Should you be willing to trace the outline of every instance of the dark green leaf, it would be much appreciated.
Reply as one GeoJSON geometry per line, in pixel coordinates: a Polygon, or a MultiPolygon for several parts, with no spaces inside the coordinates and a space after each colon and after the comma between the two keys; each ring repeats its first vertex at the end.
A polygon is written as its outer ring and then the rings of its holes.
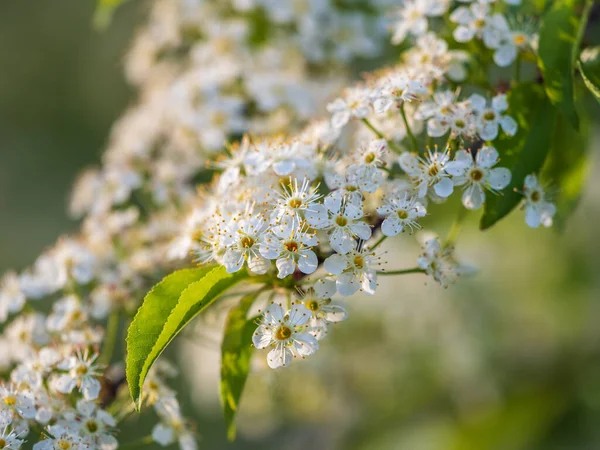
{"type": "Polygon", "coordinates": [[[558,107],[571,122],[576,130],[579,126],[579,121],[574,102],[573,74],[575,62],[582,34],[587,22],[591,1],[581,0],[555,0],[543,18],[540,29],[539,40],[538,62],[543,76],[546,92],[552,103],[558,107]]]}
{"type": "Polygon", "coordinates": [[[134,400],[139,408],[141,404],[141,390],[148,372],[156,360],[168,345],[177,335],[194,317],[211,304],[224,292],[248,276],[246,271],[240,271],[230,275],[223,266],[219,266],[204,274],[200,279],[189,284],[180,294],[176,304],[171,310],[169,315],[162,318],[164,324],[158,337],[154,328],[152,333],[148,334],[143,323],[140,323],[135,335],[128,336],[128,349],[131,348],[131,354],[127,357],[134,359],[135,363],[129,370],[128,380],[134,400]],[[140,337],[144,339],[144,345],[140,348],[136,342],[140,337]],[[137,387],[132,387],[137,378],[137,387]],[[153,344],[149,351],[149,344],[153,344]]]}
{"type": "Polygon", "coordinates": [[[102,30],[106,28],[110,24],[113,15],[115,11],[120,5],[127,0],[98,0],[93,20],[95,28],[102,30]]]}
{"type": "Polygon", "coordinates": [[[240,400],[250,369],[250,362],[253,351],[252,336],[256,328],[254,319],[247,320],[248,312],[258,294],[253,294],[243,297],[239,303],[230,310],[226,321],[222,345],[221,377],[220,388],[221,399],[227,428],[228,440],[234,440],[236,432],[235,418],[240,400]]]}
{"type": "Polygon", "coordinates": [[[587,127],[582,125],[579,133],[575,131],[563,115],[558,116],[554,130],[550,152],[542,173],[543,180],[551,187],[551,191],[556,190],[554,201],[557,207],[557,213],[555,217],[555,222],[558,229],[564,228],[567,217],[571,214],[577,205],[589,171],[589,159],[587,155],[587,127]]]}
{"type": "Polygon", "coordinates": [[[187,286],[200,279],[214,267],[208,266],[200,268],[183,269],[170,274],[152,288],[145,297],[143,303],[137,312],[128,330],[127,343],[126,375],[131,395],[137,405],[141,395],[141,386],[140,377],[147,357],[161,332],[168,317],[175,306],[181,294],[187,286]]]}
{"type": "Polygon", "coordinates": [[[595,96],[598,101],[600,101],[600,46],[586,49],[581,53],[578,63],[578,67],[585,84],[590,91],[595,96]]]}
{"type": "Polygon", "coordinates": [[[512,174],[511,183],[499,196],[487,195],[484,212],[479,225],[482,230],[489,228],[512,211],[524,197],[514,189],[522,190],[524,179],[528,174],[537,173],[543,165],[550,146],[552,135],[549,131],[553,129],[556,117],[556,110],[550,103],[539,85],[529,84],[522,84],[510,91],[508,98],[510,109],[510,114],[514,116],[519,125],[518,131],[514,137],[501,136],[494,144],[500,155],[501,161],[499,165],[510,169],[512,174]]]}

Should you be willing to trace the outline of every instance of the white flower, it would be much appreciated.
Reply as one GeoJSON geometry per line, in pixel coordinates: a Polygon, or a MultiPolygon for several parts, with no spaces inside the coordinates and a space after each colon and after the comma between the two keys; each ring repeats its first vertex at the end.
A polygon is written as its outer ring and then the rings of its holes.
{"type": "Polygon", "coordinates": [[[344,169],[343,175],[336,173],[325,174],[325,179],[329,188],[333,190],[332,196],[344,199],[347,203],[351,203],[356,206],[361,207],[362,203],[363,193],[375,193],[384,180],[382,172],[375,167],[353,164],[344,169]]]}
{"type": "Polygon", "coordinates": [[[179,404],[174,397],[169,397],[156,404],[155,410],[161,419],[161,422],[154,426],[151,434],[154,441],[164,447],[169,446],[177,440],[181,450],[197,450],[197,445],[196,440],[186,425],[181,413],[179,404]]]}
{"type": "Polygon", "coordinates": [[[223,242],[223,246],[227,248],[222,259],[228,273],[232,273],[241,269],[246,262],[249,269],[252,273],[263,274],[268,271],[270,264],[260,253],[260,247],[263,235],[267,229],[268,224],[265,218],[261,214],[253,215],[249,214],[247,217],[233,221],[225,228],[223,242]]]}
{"type": "Polygon", "coordinates": [[[30,419],[34,418],[36,414],[35,401],[33,394],[29,390],[23,389],[18,389],[12,386],[11,387],[1,384],[0,387],[0,400],[3,407],[12,412],[17,416],[26,419],[30,419]]]}
{"type": "Polygon", "coordinates": [[[326,259],[324,263],[325,268],[331,275],[337,275],[336,283],[337,291],[341,296],[349,296],[361,289],[368,294],[373,295],[377,286],[377,270],[380,266],[380,258],[373,252],[368,249],[362,247],[362,243],[359,242],[354,250],[344,255],[335,254],[326,259]]]}
{"type": "Polygon", "coordinates": [[[463,205],[468,209],[477,209],[481,207],[485,200],[485,189],[495,193],[505,188],[511,182],[511,174],[509,170],[501,167],[497,168],[491,168],[498,162],[498,153],[494,147],[484,146],[477,153],[475,157],[470,153],[465,150],[461,150],[456,153],[455,160],[446,167],[446,171],[453,175],[453,180],[456,185],[465,185],[465,187],[462,198],[463,205]]]}
{"type": "Polygon", "coordinates": [[[52,437],[48,436],[45,440],[40,441],[33,446],[33,450],[81,450],[88,449],[89,445],[84,440],[84,439],[65,427],[57,424],[55,425],[48,426],[48,430],[52,437]]]}
{"type": "Polygon", "coordinates": [[[344,308],[338,305],[331,303],[331,298],[336,292],[336,282],[330,279],[320,279],[315,283],[314,287],[309,288],[306,292],[300,294],[301,301],[304,305],[311,313],[309,324],[310,331],[317,340],[321,340],[327,333],[327,328],[330,323],[336,323],[344,320],[349,316],[344,308]]]}
{"type": "Polygon", "coordinates": [[[25,304],[26,298],[21,288],[21,284],[17,275],[15,272],[9,272],[5,274],[0,282],[0,324],[6,321],[8,314],[19,312],[25,304]]]}
{"type": "Polygon", "coordinates": [[[374,109],[377,114],[383,114],[394,105],[401,106],[402,103],[414,101],[427,94],[428,92],[422,82],[407,74],[403,73],[393,73],[384,81],[383,85],[375,95],[375,99],[373,105],[374,109]]]}
{"type": "Polygon", "coordinates": [[[445,169],[450,159],[448,150],[441,152],[428,150],[425,160],[408,152],[403,153],[398,160],[400,166],[410,179],[417,193],[417,198],[422,198],[426,196],[431,186],[436,195],[444,199],[453,193],[453,183],[445,169]]]}
{"type": "Polygon", "coordinates": [[[82,434],[97,448],[104,450],[115,450],[118,446],[118,442],[115,437],[111,434],[112,430],[116,425],[114,417],[104,410],[99,408],[92,402],[83,400],[79,400],[76,406],[79,422],[79,428],[82,434]]]}
{"type": "Polygon", "coordinates": [[[525,218],[527,225],[533,228],[537,228],[541,225],[545,227],[550,227],[553,223],[553,218],[556,213],[556,207],[554,203],[549,202],[543,188],[537,179],[536,174],[532,174],[525,177],[524,187],[525,205],[524,205],[526,216],[525,218]]]}
{"type": "Polygon", "coordinates": [[[0,421],[0,448],[7,450],[19,450],[24,442],[24,440],[19,438],[19,434],[14,430],[9,429],[8,425],[4,425],[4,427],[0,421]]]}
{"type": "Polygon", "coordinates": [[[475,37],[482,39],[487,48],[496,48],[502,37],[502,32],[507,29],[505,17],[498,13],[491,14],[490,5],[483,3],[473,3],[469,7],[461,6],[454,10],[450,16],[450,20],[458,24],[458,26],[454,31],[453,35],[456,41],[463,43],[471,41],[475,37]]]}
{"type": "Polygon", "coordinates": [[[260,252],[262,256],[268,259],[276,259],[276,265],[279,271],[278,278],[283,278],[294,273],[296,266],[302,273],[309,274],[316,270],[318,263],[317,256],[310,248],[318,244],[318,240],[313,234],[309,234],[293,224],[283,224],[281,225],[272,227],[265,237],[260,247],[260,252]]]}
{"type": "Polygon", "coordinates": [[[313,210],[316,203],[321,197],[316,188],[312,187],[310,180],[305,178],[300,186],[295,178],[290,180],[289,185],[281,185],[282,189],[276,202],[274,209],[274,217],[279,220],[285,222],[291,219],[292,222],[299,223],[302,213],[313,210]]]}
{"type": "Polygon", "coordinates": [[[418,266],[422,269],[436,281],[445,287],[454,282],[463,271],[462,267],[458,265],[454,258],[452,249],[447,247],[442,247],[438,238],[434,237],[429,239],[424,243],[422,255],[418,259],[418,266]]]}
{"type": "Polygon", "coordinates": [[[417,221],[418,218],[425,216],[426,210],[424,206],[418,201],[416,197],[405,194],[403,196],[397,195],[392,195],[386,197],[382,206],[377,209],[378,214],[386,217],[382,223],[381,228],[382,233],[387,236],[394,236],[400,233],[407,227],[410,231],[421,228],[417,221]]]}
{"type": "Polygon", "coordinates": [[[368,145],[361,145],[355,153],[355,160],[360,165],[378,168],[386,165],[385,157],[388,155],[389,151],[386,140],[382,139],[376,139],[370,141],[368,145]]]}
{"type": "Polygon", "coordinates": [[[360,87],[348,89],[345,93],[344,98],[338,98],[327,105],[327,110],[332,114],[331,121],[332,126],[336,128],[341,128],[347,124],[351,117],[354,117],[360,119],[367,117],[370,111],[370,90],[360,87]]]}
{"type": "Polygon", "coordinates": [[[324,200],[324,204],[315,205],[312,210],[306,213],[306,221],[314,228],[329,231],[329,238],[331,246],[336,252],[344,254],[352,250],[356,244],[355,238],[366,240],[371,237],[371,229],[369,225],[361,220],[363,216],[363,212],[361,208],[351,203],[346,203],[338,196],[328,195],[324,200]]]}
{"type": "Polygon", "coordinates": [[[476,130],[482,140],[491,140],[496,139],[500,126],[508,136],[513,136],[517,133],[518,126],[516,122],[512,117],[503,114],[508,108],[507,98],[505,94],[500,94],[492,98],[489,106],[485,98],[478,94],[474,94],[469,97],[468,101],[472,105],[477,117],[477,121],[476,130]]]}
{"type": "Polygon", "coordinates": [[[74,295],[70,295],[57,301],[53,304],[52,312],[47,319],[47,327],[49,331],[58,332],[74,326],[80,326],[87,318],[87,313],[84,309],[79,299],[74,295]]]}
{"type": "Polygon", "coordinates": [[[415,36],[421,36],[427,31],[428,27],[427,16],[433,17],[443,15],[447,9],[449,2],[438,0],[406,0],[403,4],[401,8],[396,14],[398,20],[395,26],[394,33],[392,37],[392,43],[399,44],[403,42],[408,34],[415,36]]]}
{"type": "Polygon", "coordinates": [[[80,352],[68,358],[57,366],[59,369],[68,371],[68,373],[60,375],[54,382],[55,389],[59,392],[67,394],[72,392],[76,386],[81,392],[86,400],[93,400],[97,398],[99,394],[101,385],[97,378],[101,373],[99,365],[95,364],[98,355],[96,354],[89,356],[87,350],[82,353],[80,352]]]}
{"type": "Polygon", "coordinates": [[[316,339],[307,329],[306,324],[311,317],[311,313],[304,305],[296,304],[286,314],[280,304],[274,303],[266,308],[259,326],[253,335],[253,343],[256,348],[261,349],[273,347],[267,355],[267,361],[270,368],[286,367],[290,365],[293,359],[298,356],[302,358],[314,354],[319,347],[316,339]]]}
{"type": "Polygon", "coordinates": [[[511,65],[516,59],[519,52],[534,48],[534,45],[536,37],[522,30],[511,30],[507,28],[504,33],[502,33],[500,40],[495,48],[494,56],[494,62],[501,67],[506,67],[511,65]]]}

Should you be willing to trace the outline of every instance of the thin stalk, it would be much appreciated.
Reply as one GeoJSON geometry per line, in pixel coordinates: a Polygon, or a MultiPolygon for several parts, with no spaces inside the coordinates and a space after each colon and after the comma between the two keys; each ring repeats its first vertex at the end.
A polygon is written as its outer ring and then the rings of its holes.
{"type": "Polygon", "coordinates": [[[379,276],[380,275],[384,276],[391,275],[401,275],[408,274],[421,273],[425,273],[425,270],[418,267],[414,267],[416,268],[404,269],[400,270],[384,271],[377,272],[379,276]]]}
{"type": "Polygon", "coordinates": [[[388,236],[384,235],[382,235],[380,239],[372,246],[369,248],[372,250],[376,249],[378,247],[386,240],[388,236]]]}
{"type": "Polygon", "coordinates": [[[119,329],[120,317],[119,311],[113,311],[109,316],[106,331],[103,349],[100,358],[100,362],[105,365],[109,365],[111,361],[114,350],[116,346],[117,337],[119,329]]]}
{"type": "Polygon", "coordinates": [[[406,130],[407,133],[411,141],[414,152],[418,153],[419,149],[418,143],[416,138],[412,131],[407,119],[404,106],[405,106],[403,102],[400,108],[401,114],[406,130]]]}
{"type": "Polygon", "coordinates": [[[371,123],[368,119],[364,118],[363,117],[362,121],[371,131],[381,139],[385,140],[387,143],[389,148],[393,151],[398,154],[402,153],[401,149],[399,148],[389,139],[371,123]]]}
{"type": "Polygon", "coordinates": [[[467,209],[460,205],[459,210],[457,216],[450,229],[444,245],[445,248],[453,247],[455,244],[458,238],[462,228],[462,225],[467,214],[467,209]]]}
{"type": "Polygon", "coordinates": [[[514,63],[514,76],[513,74],[514,79],[514,83],[512,84],[516,85],[520,83],[521,67],[521,57],[519,53],[518,53],[514,63]]]}

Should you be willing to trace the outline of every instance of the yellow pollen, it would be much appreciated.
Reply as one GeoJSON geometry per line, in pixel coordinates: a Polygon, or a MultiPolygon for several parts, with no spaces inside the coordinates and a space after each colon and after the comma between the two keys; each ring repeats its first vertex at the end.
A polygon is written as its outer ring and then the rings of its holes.
{"type": "Polygon", "coordinates": [[[494,120],[496,117],[495,113],[493,111],[489,111],[484,114],[483,118],[488,121],[494,120]]]}
{"type": "Polygon", "coordinates": [[[87,374],[88,372],[88,367],[82,364],[83,365],[79,365],[76,369],[76,374],[82,376],[87,374]]]}
{"type": "Polygon", "coordinates": [[[289,241],[285,243],[284,244],[285,251],[286,250],[290,252],[297,252],[299,249],[299,245],[297,242],[293,241],[289,241]]]}
{"type": "Polygon", "coordinates": [[[355,255],[353,262],[355,267],[361,269],[363,268],[364,264],[364,259],[362,256],[358,255],[356,257],[355,255]]]}
{"type": "Polygon", "coordinates": [[[278,329],[275,335],[276,339],[279,340],[286,340],[290,338],[292,334],[292,329],[285,325],[281,325],[278,329]]]}
{"type": "Polygon", "coordinates": [[[429,170],[428,172],[431,177],[436,176],[439,172],[439,168],[438,164],[433,163],[429,168],[429,170]]]}
{"type": "Polygon", "coordinates": [[[0,449],[2,449],[6,447],[7,445],[7,441],[2,438],[0,438],[0,449]]]}
{"type": "Polygon", "coordinates": [[[409,216],[408,212],[404,210],[399,210],[398,209],[397,214],[400,219],[407,219],[409,216]]]}
{"type": "Polygon", "coordinates": [[[347,185],[346,187],[346,191],[350,192],[354,192],[358,190],[358,188],[356,186],[352,185],[347,185]]]}
{"type": "Polygon", "coordinates": [[[301,205],[302,207],[302,200],[294,197],[295,198],[291,198],[288,202],[288,204],[290,207],[295,209],[300,207],[301,205]]]}
{"type": "Polygon", "coordinates": [[[243,248],[250,248],[255,244],[255,240],[252,237],[248,236],[243,236],[240,242],[243,248]]]}
{"type": "Polygon", "coordinates": [[[455,121],[455,126],[459,128],[464,128],[466,124],[465,123],[463,120],[459,119],[455,121]]]}
{"type": "Polygon", "coordinates": [[[513,39],[514,44],[518,46],[521,46],[525,44],[526,40],[525,36],[521,34],[517,34],[519,35],[515,35],[513,39]]]}
{"type": "Polygon", "coordinates": [[[539,191],[533,191],[531,194],[530,198],[532,202],[536,203],[540,201],[541,199],[541,195],[539,191]]]}
{"type": "Polygon", "coordinates": [[[348,223],[348,219],[342,216],[337,216],[339,217],[336,217],[335,221],[338,226],[343,227],[347,225],[348,223]]]}
{"type": "Polygon", "coordinates": [[[486,25],[486,21],[483,19],[476,19],[474,22],[475,27],[478,28],[482,28],[486,25]]]}
{"type": "Polygon", "coordinates": [[[313,299],[310,299],[305,301],[305,305],[308,310],[315,312],[313,311],[318,311],[320,308],[319,302],[317,300],[313,299]]]}
{"type": "Polygon", "coordinates": [[[16,405],[17,401],[16,397],[14,395],[10,395],[4,398],[4,402],[8,407],[16,405]]]}
{"type": "Polygon", "coordinates": [[[99,430],[97,429],[99,428],[97,423],[95,421],[91,420],[87,422],[86,421],[86,426],[87,430],[91,433],[94,433],[99,430]]]}
{"type": "Polygon", "coordinates": [[[366,164],[370,164],[376,159],[376,155],[375,154],[371,152],[372,153],[368,153],[365,157],[365,159],[364,159],[366,164]]]}
{"type": "Polygon", "coordinates": [[[59,449],[63,450],[67,450],[71,449],[72,445],[69,441],[62,439],[57,442],[58,446],[59,449]]]}
{"type": "Polygon", "coordinates": [[[483,173],[482,171],[478,169],[475,169],[471,171],[470,176],[471,179],[476,182],[481,181],[483,177],[483,173]]]}

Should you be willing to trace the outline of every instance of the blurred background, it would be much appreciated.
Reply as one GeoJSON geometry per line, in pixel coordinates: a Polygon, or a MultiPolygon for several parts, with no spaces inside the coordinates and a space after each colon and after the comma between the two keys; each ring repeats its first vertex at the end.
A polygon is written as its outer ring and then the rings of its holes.
{"type": "MultiPolygon", "coordinates": [[[[487,233],[477,231],[477,213],[472,213],[458,244],[460,260],[478,268],[478,273],[445,290],[417,275],[382,279],[377,297],[357,296],[346,303],[352,316],[334,328],[316,356],[276,373],[263,368],[264,353],[258,356],[240,408],[238,441],[227,444],[217,396],[219,361],[218,310],[202,319],[199,333],[179,339],[178,361],[183,361],[179,392],[201,435],[200,448],[279,449],[425,450],[450,449],[600,449],[600,239],[596,236],[600,219],[600,179],[594,175],[599,162],[600,132],[596,122],[592,136],[590,180],[581,204],[561,235],[554,230],[532,230],[525,226],[523,213],[518,210],[487,233]]],[[[91,164],[98,164],[111,124],[135,97],[122,76],[122,57],[146,9],[145,1],[129,2],[118,11],[109,30],[99,33],[92,28],[94,0],[3,0],[0,7],[0,269],[22,269],[61,234],[77,228],[66,216],[66,199],[78,171],[91,164]]],[[[389,268],[412,267],[420,247],[408,236],[387,247],[389,268]]],[[[444,235],[450,224],[442,221],[423,224],[444,235]]],[[[123,432],[151,425],[134,418],[123,432]]],[[[445,217],[452,218],[457,204],[447,204],[445,217]]],[[[600,118],[598,104],[589,104],[600,118]]]]}

